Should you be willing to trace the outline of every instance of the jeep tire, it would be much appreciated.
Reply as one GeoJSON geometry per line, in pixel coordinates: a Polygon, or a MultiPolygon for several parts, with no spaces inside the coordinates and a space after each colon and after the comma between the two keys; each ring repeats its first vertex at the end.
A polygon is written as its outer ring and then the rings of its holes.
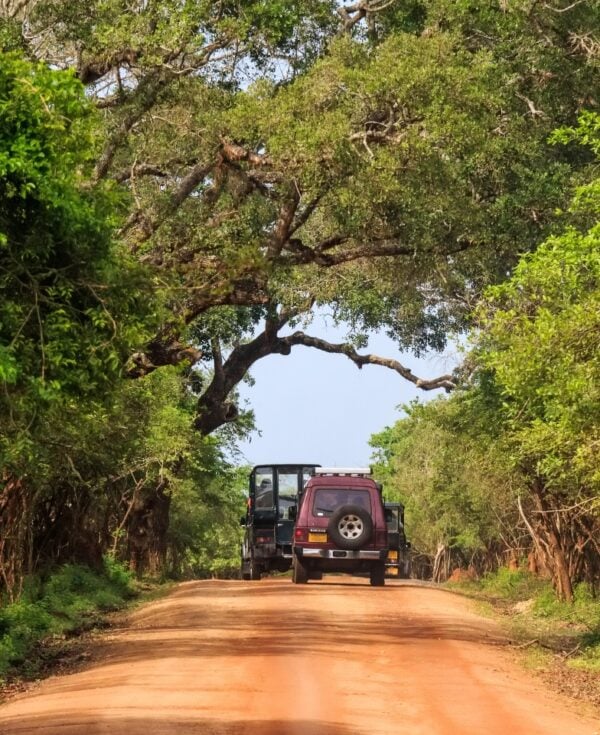
{"type": "Polygon", "coordinates": [[[250,564],[249,579],[252,580],[257,581],[261,579],[261,568],[254,559],[251,559],[250,564]]]}
{"type": "Polygon", "coordinates": [[[340,549],[355,550],[362,548],[368,543],[372,536],[373,530],[373,522],[369,512],[357,505],[344,505],[337,509],[331,517],[327,529],[331,541],[340,549]]]}
{"type": "Polygon", "coordinates": [[[308,582],[309,576],[308,570],[306,568],[300,561],[297,556],[294,556],[292,568],[292,580],[294,584],[305,584],[308,582]]]}

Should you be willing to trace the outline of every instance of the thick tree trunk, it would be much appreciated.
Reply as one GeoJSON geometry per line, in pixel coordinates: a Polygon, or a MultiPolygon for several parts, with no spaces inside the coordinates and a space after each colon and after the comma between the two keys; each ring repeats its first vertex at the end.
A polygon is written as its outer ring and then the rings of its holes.
{"type": "Polygon", "coordinates": [[[148,490],[137,499],[127,521],[128,545],[129,567],[139,576],[147,573],[153,576],[159,576],[164,569],[167,551],[167,536],[169,525],[169,514],[171,502],[171,497],[167,490],[168,484],[166,480],[161,480],[153,490],[148,490]]]}

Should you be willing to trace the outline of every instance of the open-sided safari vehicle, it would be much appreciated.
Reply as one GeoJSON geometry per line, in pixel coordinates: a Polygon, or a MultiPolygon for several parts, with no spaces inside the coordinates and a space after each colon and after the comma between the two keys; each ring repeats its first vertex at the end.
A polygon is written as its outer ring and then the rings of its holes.
{"type": "Polygon", "coordinates": [[[249,495],[246,515],[240,520],[245,529],[241,552],[241,575],[244,580],[259,580],[263,573],[274,571],[285,572],[291,568],[292,560],[292,541],[295,513],[298,500],[304,485],[315,470],[316,464],[284,464],[262,465],[254,467],[249,477],[249,495]]]}

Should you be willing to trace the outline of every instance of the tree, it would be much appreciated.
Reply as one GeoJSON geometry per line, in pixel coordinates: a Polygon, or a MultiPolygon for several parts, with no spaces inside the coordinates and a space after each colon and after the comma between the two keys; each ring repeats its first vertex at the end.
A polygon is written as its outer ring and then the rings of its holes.
{"type": "MultiPolygon", "coordinates": [[[[8,121],[3,137],[0,265],[3,290],[0,367],[6,387],[0,408],[7,421],[2,444],[10,471],[4,482],[2,513],[18,528],[17,543],[51,559],[74,551],[52,519],[79,519],[89,556],[112,545],[144,567],[159,566],[169,554],[168,522],[178,485],[191,477],[193,453],[209,449],[181,428],[187,419],[205,436],[229,424],[232,433],[249,425],[236,406],[235,389],[258,359],[306,346],[349,357],[356,365],[383,364],[425,389],[454,388],[456,375],[422,380],[398,363],[358,352],[369,329],[385,329],[403,347],[417,352],[442,346],[449,331],[464,329],[485,286],[505,280],[523,252],[533,251],[556,227],[555,210],[566,205],[569,184],[590,162],[579,146],[556,147],[547,140],[553,128],[573,125],[597,78],[595,34],[599,12],[591,3],[482,6],[474,1],[337,4],[323,0],[202,2],[93,0],[82,8],[64,0],[6,1],[1,5],[0,42],[3,51],[24,53],[29,63],[3,56],[5,89],[0,101],[8,121]],[[350,325],[348,342],[336,346],[307,333],[313,311],[325,307],[350,325]],[[93,453],[94,423],[109,444],[93,453]],[[154,432],[166,439],[171,420],[178,437],[150,445],[154,432]],[[154,402],[147,391],[171,391],[154,402]],[[122,383],[123,370],[138,382],[122,383]],[[144,544],[132,540],[145,528],[144,544]]],[[[8,555],[34,564],[26,553],[8,555]]]]}
{"type": "MultiPolygon", "coordinates": [[[[597,168],[589,166],[588,182],[578,188],[562,231],[543,242],[535,252],[523,255],[510,280],[487,290],[478,310],[471,336],[474,347],[461,369],[461,387],[450,399],[408,408],[408,417],[373,439],[380,463],[379,472],[406,503],[418,546],[430,556],[447,545],[471,553],[481,550],[521,553],[531,545],[540,565],[550,573],[560,598],[571,601],[575,583],[586,582],[595,588],[600,574],[599,517],[598,495],[600,475],[597,447],[600,439],[599,358],[600,257],[597,168]],[[531,539],[528,544],[522,540],[525,530],[531,539]]],[[[552,138],[556,143],[585,145],[597,156],[600,126],[597,113],[584,113],[576,128],[558,130],[552,138]]]]}
{"type": "Polygon", "coordinates": [[[516,499],[521,479],[507,462],[500,421],[502,411],[497,399],[483,381],[480,386],[458,391],[448,399],[438,399],[425,404],[415,403],[405,407],[407,416],[371,439],[375,461],[374,470],[378,479],[384,483],[386,497],[402,501],[406,507],[407,529],[414,549],[416,570],[423,576],[430,576],[436,581],[445,581],[455,567],[470,567],[480,574],[493,570],[522,555],[526,547],[527,534],[518,514],[516,499]]]}
{"type": "Polygon", "coordinates": [[[95,127],[92,112],[78,81],[69,73],[52,71],[42,64],[31,64],[13,55],[4,55],[0,67],[0,113],[4,122],[0,134],[0,289],[0,375],[5,386],[0,399],[4,430],[1,448],[3,466],[21,453],[21,446],[43,409],[69,396],[95,396],[105,391],[121,372],[122,362],[134,344],[145,339],[144,318],[149,314],[143,297],[141,269],[113,244],[110,212],[119,203],[107,185],[89,189],[82,186],[91,161],[89,141],[95,127]]]}
{"type": "MultiPolygon", "coordinates": [[[[293,319],[307,318],[312,308],[326,303],[351,324],[356,347],[366,329],[385,328],[405,347],[418,350],[442,344],[448,329],[464,327],[465,314],[486,283],[502,279],[520,251],[533,248],[550,226],[552,210],[563,203],[564,184],[577,161],[546,145],[549,130],[571,121],[589,93],[594,73],[591,45],[597,12],[585,2],[565,11],[549,3],[527,10],[518,5],[496,10],[470,3],[360,3],[336,8],[329,2],[243,2],[173,4],[165,1],[133,6],[114,0],[75,10],[71,3],[39,2],[28,14],[22,42],[31,54],[74,68],[105,115],[105,135],[96,159],[94,180],[111,179],[130,193],[132,206],[121,227],[130,249],[168,285],[171,314],[145,349],[134,354],[129,373],[138,377],[159,366],[202,357],[191,337],[209,311],[239,307],[265,323],[251,359],[246,345],[214,345],[204,358],[214,359],[214,379],[199,402],[198,428],[207,432],[239,416],[228,393],[255,360],[299,344],[351,355],[350,347],[335,348],[300,332],[283,344],[278,332],[293,319]]],[[[259,330],[256,320],[242,337],[246,341],[259,330]]],[[[449,375],[437,382],[423,381],[423,387],[445,386],[449,375]]]]}
{"type": "Polygon", "coordinates": [[[41,502],[40,489],[31,479],[48,461],[49,444],[41,446],[39,441],[50,421],[55,439],[59,433],[56,429],[76,401],[81,411],[108,396],[121,375],[123,362],[134,346],[146,340],[153,326],[140,266],[119,249],[112,237],[114,222],[111,213],[120,203],[109,185],[83,186],[90,169],[95,117],[82,86],[71,73],[51,70],[44,64],[25,61],[16,54],[4,54],[0,60],[0,115],[3,122],[0,136],[0,377],[3,389],[0,394],[0,525],[0,568],[4,584],[11,590],[19,586],[23,568],[34,564],[32,541],[34,518],[41,502]]]}
{"type": "MultiPolygon", "coordinates": [[[[598,388],[600,373],[600,230],[597,222],[587,231],[572,226],[543,243],[536,252],[522,259],[510,281],[489,291],[479,313],[479,360],[492,371],[506,403],[507,427],[513,461],[528,481],[529,493],[534,502],[533,517],[529,529],[536,544],[548,559],[558,593],[564,599],[572,599],[574,581],[585,579],[593,583],[598,580],[600,547],[597,542],[599,515],[600,466],[597,449],[600,438],[600,394],[598,388]]],[[[583,142],[599,153],[600,117],[592,113],[582,116],[578,129],[559,131],[557,140],[583,142]]],[[[584,222],[597,217],[599,200],[598,179],[580,189],[575,201],[575,212],[584,222]]]]}

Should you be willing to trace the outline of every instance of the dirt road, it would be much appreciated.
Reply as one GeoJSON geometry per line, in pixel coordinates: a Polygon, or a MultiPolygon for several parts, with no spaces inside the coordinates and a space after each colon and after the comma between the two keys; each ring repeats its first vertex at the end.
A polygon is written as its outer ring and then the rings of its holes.
{"type": "Polygon", "coordinates": [[[197,582],[180,585],[170,596],[134,612],[126,629],[111,632],[98,646],[86,671],[47,680],[40,688],[0,707],[0,734],[97,735],[359,735],[590,735],[600,732],[600,722],[576,714],[572,705],[545,691],[516,666],[490,622],[477,616],[469,602],[448,592],[394,582],[383,588],[371,588],[363,579],[331,578],[297,588],[286,579],[266,579],[259,582],[197,582]]]}

